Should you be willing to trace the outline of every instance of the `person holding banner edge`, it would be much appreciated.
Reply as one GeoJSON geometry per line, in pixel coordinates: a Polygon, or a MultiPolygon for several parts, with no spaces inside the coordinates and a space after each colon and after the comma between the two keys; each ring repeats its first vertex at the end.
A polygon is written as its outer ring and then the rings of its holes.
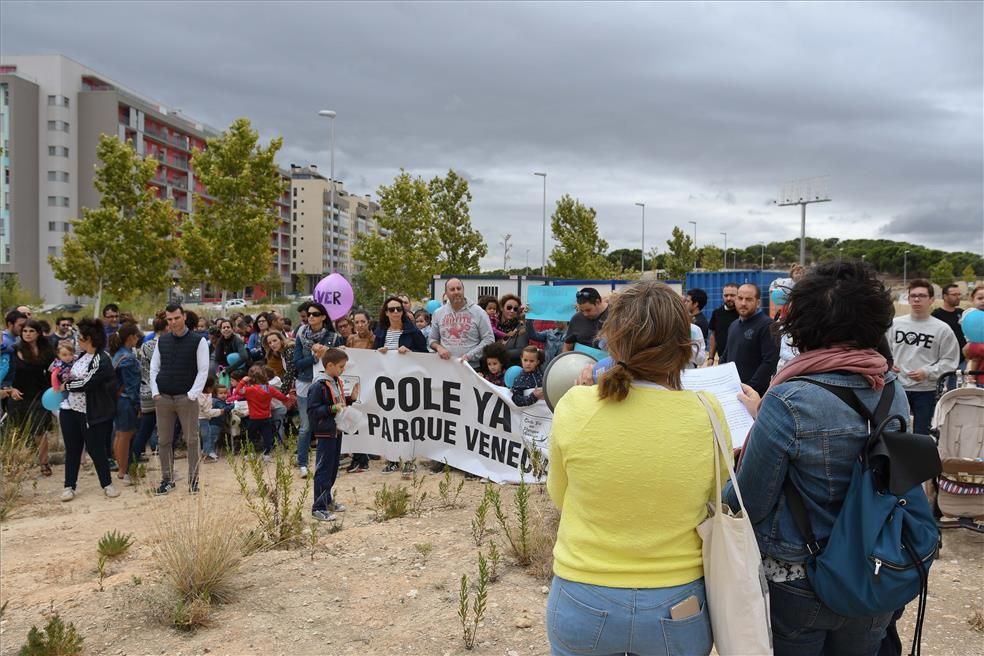
{"type": "Polygon", "coordinates": [[[431,338],[430,345],[442,359],[449,359],[453,356],[477,369],[484,347],[495,341],[490,321],[486,312],[465,298],[463,282],[457,278],[451,278],[446,282],[445,289],[448,303],[440,307],[433,315],[431,338]]]}

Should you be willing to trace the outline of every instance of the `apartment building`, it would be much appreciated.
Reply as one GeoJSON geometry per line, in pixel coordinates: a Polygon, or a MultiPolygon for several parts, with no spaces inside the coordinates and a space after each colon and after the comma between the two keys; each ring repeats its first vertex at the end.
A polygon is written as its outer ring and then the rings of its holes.
{"type": "MultiPolygon", "coordinates": [[[[204,148],[208,138],[218,135],[218,131],[145,97],[62,55],[36,56],[2,56],[0,62],[0,143],[5,147],[0,162],[4,174],[0,196],[0,273],[17,273],[22,285],[52,304],[75,300],[53,276],[47,257],[61,254],[63,236],[71,230],[70,219],[81,216],[81,208],[99,206],[99,195],[93,185],[99,136],[109,134],[131,142],[139,154],[153,156],[160,164],[153,182],[161,197],[169,199],[180,213],[193,213],[193,193],[210,198],[191,166],[191,153],[204,148]]],[[[271,211],[280,219],[270,244],[283,289],[290,284],[290,196],[288,190],[271,211]]],[[[289,172],[283,171],[284,180],[290,180],[289,172]]]]}

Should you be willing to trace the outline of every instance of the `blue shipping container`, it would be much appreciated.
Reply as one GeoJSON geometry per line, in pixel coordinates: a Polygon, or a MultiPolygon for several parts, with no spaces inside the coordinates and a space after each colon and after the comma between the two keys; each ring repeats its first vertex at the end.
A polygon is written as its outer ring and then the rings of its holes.
{"type": "Polygon", "coordinates": [[[770,285],[775,279],[789,277],[788,271],[739,269],[708,272],[691,272],[686,274],[686,289],[701,288],[708,294],[708,303],[702,311],[706,318],[710,320],[712,312],[723,303],[722,290],[725,284],[732,283],[739,285],[746,283],[752,283],[758,285],[762,296],[763,309],[769,311],[769,301],[768,294],[770,285]]]}

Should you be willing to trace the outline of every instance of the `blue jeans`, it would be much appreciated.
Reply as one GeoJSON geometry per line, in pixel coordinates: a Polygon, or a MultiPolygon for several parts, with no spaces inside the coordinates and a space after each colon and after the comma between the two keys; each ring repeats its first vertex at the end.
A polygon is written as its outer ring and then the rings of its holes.
{"type": "Polygon", "coordinates": [[[299,416],[299,424],[297,450],[297,464],[301,467],[306,467],[308,463],[309,454],[311,442],[311,430],[308,417],[307,408],[307,398],[301,395],[297,395],[297,405],[299,416]]]}
{"type": "Polygon", "coordinates": [[[712,633],[705,595],[703,578],[680,586],[646,589],[614,588],[573,582],[554,576],[547,602],[547,630],[552,653],[556,656],[601,656],[631,654],[642,656],[696,656],[709,654],[712,647],[712,633]],[[701,608],[698,614],[678,620],[670,619],[670,608],[691,596],[697,596],[701,608]]]}
{"type": "Polygon", "coordinates": [[[911,412],[913,419],[913,424],[910,430],[914,433],[924,435],[929,435],[930,426],[936,403],[936,396],[934,391],[906,391],[906,396],[909,402],[911,412]]]}
{"type": "Polygon", "coordinates": [[[212,425],[208,419],[199,418],[199,433],[202,443],[202,451],[203,455],[207,456],[216,452],[216,445],[220,431],[219,427],[212,425]]]}
{"type": "Polygon", "coordinates": [[[821,602],[813,592],[807,579],[778,583],[769,581],[771,615],[775,656],[875,656],[878,652],[887,627],[892,617],[891,612],[879,616],[847,618],[836,614],[821,602]]]}
{"type": "Polygon", "coordinates": [[[314,478],[314,499],[312,511],[323,510],[328,510],[333,501],[331,492],[337,478],[341,449],[341,432],[335,438],[322,437],[317,441],[316,460],[316,468],[314,478]]]}
{"type": "Polygon", "coordinates": [[[156,449],[157,445],[156,428],[156,411],[146,411],[141,413],[139,417],[138,428],[131,444],[131,452],[134,456],[143,455],[146,447],[149,441],[152,451],[156,449]]]}
{"type": "Polygon", "coordinates": [[[287,411],[287,407],[276,407],[271,409],[271,417],[274,427],[274,433],[278,444],[282,446],[284,445],[285,432],[285,427],[287,411]]]}

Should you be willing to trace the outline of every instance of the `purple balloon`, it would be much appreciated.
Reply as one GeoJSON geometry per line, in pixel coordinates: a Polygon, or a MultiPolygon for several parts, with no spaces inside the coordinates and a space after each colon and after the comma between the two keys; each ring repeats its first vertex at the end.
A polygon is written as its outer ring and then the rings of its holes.
{"type": "Polygon", "coordinates": [[[324,305],[330,318],[334,321],[346,315],[353,305],[354,295],[351,285],[344,277],[337,273],[333,273],[324,278],[316,285],[313,295],[314,300],[324,305]]]}

